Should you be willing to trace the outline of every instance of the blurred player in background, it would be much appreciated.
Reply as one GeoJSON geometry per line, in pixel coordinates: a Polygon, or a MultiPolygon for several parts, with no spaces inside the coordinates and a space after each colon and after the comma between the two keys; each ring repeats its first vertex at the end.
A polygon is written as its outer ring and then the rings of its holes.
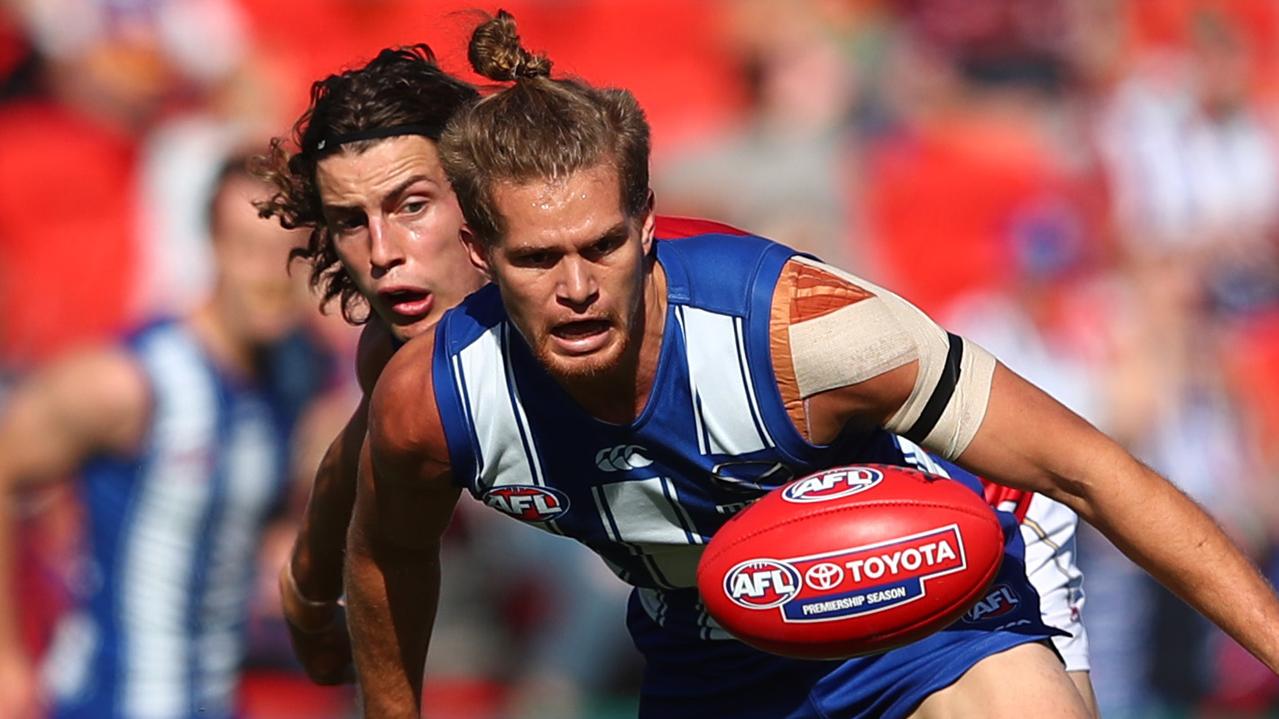
{"type": "MultiPolygon", "coordinates": [[[[216,265],[216,282],[210,298],[188,316],[151,321],[116,345],[84,351],[43,369],[13,391],[0,418],[0,484],[8,493],[75,475],[86,518],[87,560],[76,579],[74,605],[60,622],[42,672],[22,653],[16,623],[19,587],[0,588],[0,716],[24,719],[48,712],[54,717],[229,717],[235,714],[246,617],[262,538],[269,521],[287,502],[292,429],[323,383],[324,360],[300,328],[307,296],[285,271],[288,256],[302,238],[256,216],[253,201],[265,198],[269,189],[249,172],[244,157],[235,157],[222,166],[209,199],[208,220],[216,265]]],[[[10,511],[0,513],[0,582],[10,582],[13,546],[10,511]]]]}
{"type": "Polygon", "coordinates": [[[519,505],[524,520],[588,544],[633,585],[631,632],[649,660],[641,713],[647,716],[1087,716],[1089,711],[1044,640],[1035,593],[1024,584],[1018,537],[1011,535],[1004,576],[1021,596],[1016,616],[967,620],[905,648],[840,663],[799,662],[765,655],[726,639],[699,607],[691,576],[702,545],[731,512],[721,511],[744,482],[707,482],[725,462],[777,463],[797,473],[848,461],[894,461],[973,480],[956,466],[929,458],[905,437],[1001,482],[1056,498],[1080,513],[1272,667],[1279,668],[1279,601],[1245,558],[1194,504],[1104,436],[1002,366],[978,346],[946,332],[892,294],[758,238],[709,235],[679,243],[654,243],[653,198],[647,182],[647,126],[630,93],[549,78],[549,61],[520,49],[511,17],[501,13],[472,37],[471,60],[483,75],[515,84],[467,111],[442,138],[441,153],[468,220],[463,234],[473,261],[496,282],[444,317],[440,331],[411,342],[387,364],[370,404],[369,461],[363,461],[346,566],[352,635],[365,707],[370,716],[417,716],[421,674],[439,589],[439,540],[462,488],[500,509],[506,491],[532,492],[545,501],[519,505]],[[1248,599],[1227,605],[1216,600],[1223,584],[1248,599]],[[603,466],[595,450],[619,449],[619,461],[603,466]]]}

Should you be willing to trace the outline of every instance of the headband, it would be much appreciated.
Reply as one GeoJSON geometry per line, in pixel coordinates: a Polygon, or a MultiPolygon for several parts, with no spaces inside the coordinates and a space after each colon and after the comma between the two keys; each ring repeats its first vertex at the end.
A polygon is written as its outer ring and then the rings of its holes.
{"type": "Polygon", "coordinates": [[[411,135],[417,135],[426,137],[434,141],[438,141],[443,129],[440,125],[414,124],[406,124],[386,127],[374,128],[327,136],[320,139],[307,151],[318,158],[337,151],[341,145],[357,141],[411,135]]]}

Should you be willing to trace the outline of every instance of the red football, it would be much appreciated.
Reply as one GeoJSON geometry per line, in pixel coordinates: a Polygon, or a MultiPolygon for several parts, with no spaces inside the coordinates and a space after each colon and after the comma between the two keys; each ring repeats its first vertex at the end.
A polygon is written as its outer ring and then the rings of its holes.
{"type": "Polygon", "coordinates": [[[698,586],[709,614],[740,640],[771,653],[810,659],[844,658],[889,650],[940,630],[964,614],[985,592],[1001,565],[1004,536],[995,514],[981,496],[956,481],[936,477],[905,467],[882,465],[836,467],[796,480],[760,499],[724,525],[707,546],[697,569],[698,586]]]}

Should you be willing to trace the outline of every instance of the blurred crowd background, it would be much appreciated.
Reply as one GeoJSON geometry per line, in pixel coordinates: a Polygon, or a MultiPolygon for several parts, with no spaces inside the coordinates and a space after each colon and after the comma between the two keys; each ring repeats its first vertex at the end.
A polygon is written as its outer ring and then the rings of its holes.
{"type": "MultiPolygon", "coordinates": [[[[907,297],[948,327],[972,337],[1132,449],[1207,507],[1272,577],[1279,576],[1279,123],[1279,2],[1253,0],[507,0],[527,46],[550,53],[557,71],[632,89],[647,110],[654,130],[654,183],[660,212],[715,218],[808,250],[907,297]]],[[[381,47],[426,41],[450,71],[465,72],[465,39],[482,4],[430,0],[0,0],[0,391],[71,349],[110,337],[150,315],[182,313],[209,289],[206,192],[222,157],[286,132],[306,104],[311,81],[370,59],[381,47]]],[[[428,668],[433,717],[624,716],[633,711],[639,668],[623,628],[624,591],[590,557],[561,541],[539,537],[469,503],[450,532],[444,601],[428,668]]],[[[1256,662],[1137,571],[1096,535],[1080,530],[1094,680],[1104,717],[1267,716],[1279,712],[1279,683],[1256,662]]],[[[46,646],[52,621],[74,587],[80,524],[72,485],[15,498],[23,524],[22,624],[32,652],[46,646]]],[[[285,529],[266,546],[244,697],[246,718],[351,716],[349,692],[310,687],[294,667],[276,609],[274,575],[291,539],[285,529]]],[[[298,472],[304,477],[355,401],[350,369],[354,334],[337,317],[313,315],[314,330],[336,357],[332,391],[302,439],[298,472]]]]}

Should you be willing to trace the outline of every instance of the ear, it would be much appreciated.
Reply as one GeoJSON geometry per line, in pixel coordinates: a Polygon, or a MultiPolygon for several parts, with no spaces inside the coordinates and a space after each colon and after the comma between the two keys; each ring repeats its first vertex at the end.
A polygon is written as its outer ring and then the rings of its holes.
{"type": "Polygon", "coordinates": [[[655,196],[653,191],[650,187],[648,194],[647,201],[641,233],[641,238],[644,255],[648,256],[652,250],[652,247],[655,235],[656,217],[655,212],[655,196]]]}
{"type": "Polygon", "coordinates": [[[491,282],[495,280],[491,269],[490,254],[490,249],[471,229],[465,222],[460,229],[460,239],[464,246],[471,264],[491,282]]]}

